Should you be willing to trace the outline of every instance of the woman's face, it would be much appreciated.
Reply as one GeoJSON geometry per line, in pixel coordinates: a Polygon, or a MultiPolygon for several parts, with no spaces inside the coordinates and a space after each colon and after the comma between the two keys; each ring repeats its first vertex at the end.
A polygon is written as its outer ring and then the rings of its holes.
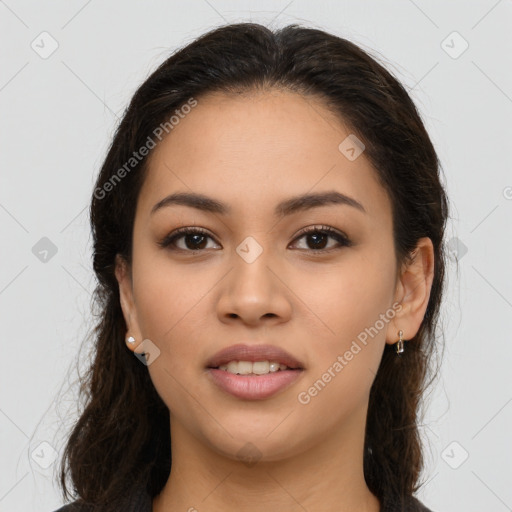
{"type": "MultiPolygon", "coordinates": [[[[147,176],[138,200],[133,236],[132,274],[120,279],[123,308],[129,331],[139,342],[145,338],[150,356],[148,371],[156,389],[170,410],[172,433],[194,440],[217,453],[232,458],[247,456],[264,460],[280,460],[342,435],[346,439],[363,440],[369,393],[386,343],[395,343],[400,325],[395,301],[399,301],[390,202],[363,150],[346,138],[352,133],[318,101],[291,93],[273,91],[235,97],[215,93],[198,99],[198,103],[152,152],[147,176]],[[275,365],[240,365],[254,375],[238,375],[207,367],[217,352],[238,344],[273,346],[284,350],[300,362],[301,370],[282,370],[259,376],[253,372],[276,370],[275,365]],[[197,194],[210,199],[210,209],[170,201],[153,210],[165,198],[176,193],[197,194]],[[198,228],[205,233],[182,235],[165,247],[160,244],[178,228],[198,228]],[[325,200],[298,199],[299,197],[328,194],[325,200]],[[312,234],[302,233],[303,229],[316,227],[312,234]],[[334,234],[321,232],[327,226],[334,234]]],[[[279,359],[278,354],[252,354],[255,361],[279,359]]],[[[244,359],[235,352],[227,357],[244,359]]]]}

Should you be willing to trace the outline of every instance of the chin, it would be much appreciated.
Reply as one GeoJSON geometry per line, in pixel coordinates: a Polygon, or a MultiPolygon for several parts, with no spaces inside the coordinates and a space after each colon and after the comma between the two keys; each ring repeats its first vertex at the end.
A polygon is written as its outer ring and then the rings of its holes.
{"type": "Polygon", "coordinates": [[[308,445],[314,444],[313,437],[304,432],[299,432],[299,426],[294,423],[283,421],[287,414],[280,414],[266,420],[262,419],[257,420],[253,417],[233,418],[233,422],[228,421],[227,417],[223,417],[222,428],[211,430],[213,425],[204,426],[205,430],[201,429],[203,440],[212,450],[227,458],[235,460],[244,460],[274,461],[283,460],[297,454],[306,449],[308,445]]]}

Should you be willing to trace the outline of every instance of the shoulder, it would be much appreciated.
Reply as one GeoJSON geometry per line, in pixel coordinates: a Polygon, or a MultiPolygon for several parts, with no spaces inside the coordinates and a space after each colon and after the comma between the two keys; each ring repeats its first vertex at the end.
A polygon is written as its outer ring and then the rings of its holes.
{"type": "MultiPolygon", "coordinates": [[[[118,510],[121,512],[152,512],[152,499],[150,495],[144,487],[136,487],[117,500],[108,507],[109,510],[118,510]]],[[[54,511],[55,512],[101,512],[105,510],[105,507],[95,506],[82,500],[78,499],[54,511]]]]}
{"type": "Polygon", "coordinates": [[[435,512],[428,508],[418,499],[416,497],[410,496],[404,500],[388,501],[382,508],[382,512],[435,512]]]}
{"type": "Polygon", "coordinates": [[[67,504],[56,510],[53,512],[93,512],[93,507],[89,503],[89,505],[79,500],[77,500],[67,504]]]}
{"type": "Polygon", "coordinates": [[[420,501],[417,498],[413,497],[411,499],[411,512],[433,512],[432,510],[428,508],[420,501]]]}
{"type": "Polygon", "coordinates": [[[76,501],[69,504],[65,505],[58,509],[53,512],[88,512],[92,509],[84,504],[80,503],[76,501]]]}

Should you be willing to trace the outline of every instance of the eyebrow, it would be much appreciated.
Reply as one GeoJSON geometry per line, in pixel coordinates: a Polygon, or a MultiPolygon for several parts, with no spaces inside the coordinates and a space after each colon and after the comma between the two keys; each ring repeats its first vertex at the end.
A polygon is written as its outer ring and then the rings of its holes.
{"type": "MultiPolygon", "coordinates": [[[[363,205],[352,197],[346,195],[336,191],[326,191],[328,192],[304,194],[287,199],[279,203],[276,207],[274,213],[277,216],[287,216],[302,211],[306,211],[314,208],[336,204],[345,205],[350,206],[364,213],[367,213],[363,205]]],[[[151,215],[162,208],[174,205],[179,205],[191,207],[203,211],[224,215],[231,213],[231,207],[217,200],[202,194],[186,192],[178,192],[167,196],[154,205],[151,211],[151,215]]]]}

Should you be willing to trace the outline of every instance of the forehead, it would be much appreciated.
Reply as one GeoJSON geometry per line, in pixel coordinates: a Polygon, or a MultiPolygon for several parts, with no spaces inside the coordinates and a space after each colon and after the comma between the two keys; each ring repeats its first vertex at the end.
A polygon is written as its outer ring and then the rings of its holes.
{"type": "Polygon", "coordinates": [[[341,118],[330,112],[319,98],[281,91],[272,90],[241,95],[213,93],[197,99],[197,106],[181,118],[169,134],[159,143],[150,156],[147,176],[139,197],[140,209],[148,215],[155,203],[176,190],[200,193],[218,198],[237,207],[259,211],[267,205],[273,209],[275,203],[286,197],[316,191],[336,189],[359,200],[369,211],[389,208],[387,195],[376,179],[375,171],[363,153],[352,161],[339,149],[352,133],[341,118]]]}

